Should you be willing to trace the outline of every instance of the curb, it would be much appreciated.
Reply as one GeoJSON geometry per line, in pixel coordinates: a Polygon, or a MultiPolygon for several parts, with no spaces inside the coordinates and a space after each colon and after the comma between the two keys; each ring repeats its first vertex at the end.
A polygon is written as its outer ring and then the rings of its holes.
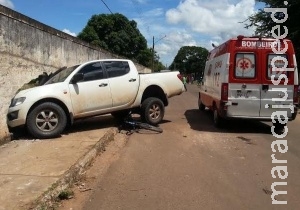
{"type": "Polygon", "coordinates": [[[5,134],[4,136],[0,137],[0,146],[1,146],[11,141],[12,137],[11,138],[11,134],[5,134]]]}
{"type": "Polygon", "coordinates": [[[117,134],[118,130],[117,128],[110,128],[99,140],[93,147],[93,148],[84,155],[72,166],[66,171],[62,177],[58,180],[45,192],[34,201],[30,203],[28,209],[33,210],[40,210],[53,209],[54,205],[57,203],[59,194],[71,187],[84,173],[86,169],[90,166],[96,157],[98,155],[105,151],[106,146],[112,141],[113,141],[116,134],[117,134]]]}

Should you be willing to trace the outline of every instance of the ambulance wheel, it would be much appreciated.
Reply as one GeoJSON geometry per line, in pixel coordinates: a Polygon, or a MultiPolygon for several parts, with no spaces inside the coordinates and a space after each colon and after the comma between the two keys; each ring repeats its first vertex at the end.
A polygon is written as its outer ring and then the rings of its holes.
{"type": "Polygon", "coordinates": [[[202,102],[200,98],[199,101],[199,110],[204,111],[205,110],[205,106],[202,102]]]}
{"type": "Polygon", "coordinates": [[[213,119],[215,127],[220,128],[223,126],[223,122],[224,120],[219,114],[217,108],[214,108],[213,113],[213,119]]]}
{"type": "Polygon", "coordinates": [[[273,123],[273,126],[275,126],[274,132],[278,135],[282,135],[283,134],[285,130],[285,125],[287,124],[282,124],[277,121],[278,122],[273,123]]]}

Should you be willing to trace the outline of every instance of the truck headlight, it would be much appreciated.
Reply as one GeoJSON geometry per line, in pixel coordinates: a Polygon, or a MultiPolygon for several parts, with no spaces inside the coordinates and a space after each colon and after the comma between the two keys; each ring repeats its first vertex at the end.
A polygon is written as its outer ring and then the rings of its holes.
{"type": "Polygon", "coordinates": [[[13,107],[21,104],[25,101],[26,97],[21,97],[19,98],[13,98],[11,101],[11,103],[9,107],[13,107]]]}

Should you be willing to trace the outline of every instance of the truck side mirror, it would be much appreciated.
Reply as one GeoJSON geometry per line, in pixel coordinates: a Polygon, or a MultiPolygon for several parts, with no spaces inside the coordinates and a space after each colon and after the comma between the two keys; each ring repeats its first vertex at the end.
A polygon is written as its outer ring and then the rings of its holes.
{"type": "Polygon", "coordinates": [[[71,80],[71,83],[74,84],[75,84],[79,81],[80,81],[84,79],[84,77],[83,73],[76,73],[71,80]]]}

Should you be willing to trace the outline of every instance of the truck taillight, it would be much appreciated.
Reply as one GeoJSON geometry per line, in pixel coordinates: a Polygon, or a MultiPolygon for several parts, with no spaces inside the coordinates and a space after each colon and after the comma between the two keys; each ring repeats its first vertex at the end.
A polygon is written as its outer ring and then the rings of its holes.
{"type": "Polygon", "coordinates": [[[298,104],[298,88],[299,86],[298,85],[294,85],[293,98],[293,102],[294,104],[298,104]]]}
{"type": "Polygon", "coordinates": [[[177,76],[181,81],[182,79],[182,75],[181,74],[177,74],[177,76]]]}
{"type": "Polygon", "coordinates": [[[221,88],[221,100],[223,101],[227,101],[228,99],[228,83],[222,83],[221,88]]]}
{"type": "Polygon", "coordinates": [[[177,74],[178,80],[179,78],[182,82],[182,75],[181,74],[177,74]]]}

